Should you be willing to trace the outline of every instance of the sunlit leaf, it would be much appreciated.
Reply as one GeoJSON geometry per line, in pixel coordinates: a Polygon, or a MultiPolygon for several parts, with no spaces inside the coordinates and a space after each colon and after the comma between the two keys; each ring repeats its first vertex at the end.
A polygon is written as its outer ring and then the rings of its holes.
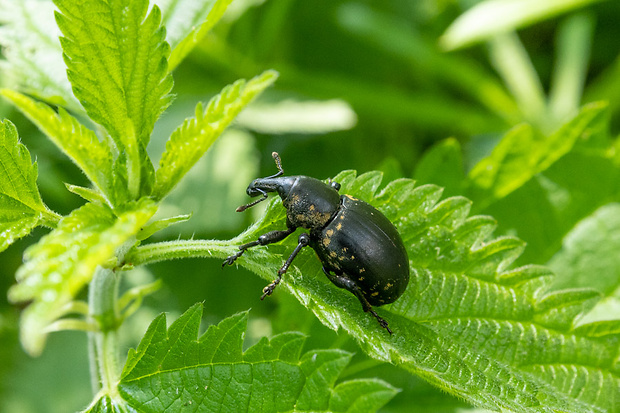
{"type": "Polygon", "coordinates": [[[114,256],[116,249],[135,236],[155,212],[154,202],[145,199],[127,207],[126,211],[115,216],[110,208],[101,204],[86,204],[61,220],[56,229],[44,237],[36,244],[28,248],[25,253],[25,262],[19,269],[16,275],[18,283],[9,290],[9,299],[13,302],[33,302],[23,311],[21,323],[21,339],[24,347],[31,355],[37,355],[42,351],[47,334],[46,327],[64,314],[65,308],[92,278],[96,268],[114,256]]]}
{"type": "Polygon", "coordinates": [[[147,15],[149,5],[148,0],[121,1],[85,0],[78,1],[56,0],[56,4],[60,10],[56,15],[58,25],[63,34],[61,41],[67,67],[67,74],[75,94],[92,120],[105,127],[122,155],[122,165],[127,171],[127,184],[131,200],[150,192],[153,182],[153,167],[146,150],[155,122],[171,101],[170,91],[173,83],[167,64],[170,48],[165,39],[165,29],[160,25],[161,19],[159,8],[154,6],[147,15]]]}
{"type": "Polygon", "coordinates": [[[249,81],[240,80],[224,88],[220,94],[211,99],[205,109],[202,104],[198,104],[195,111],[195,117],[186,119],[182,126],[173,132],[166,145],[166,149],[161,158],[159,168],[156,173],[156,182],[153,194],[157,199],[163,198],[202,156],[215,140],[234,119],[240,111],[265,89],[275,81],[277,74],[272,71],[267,71],[249,81]]]}
{"type": "Polygon", "coordinates": [[[58,216],[49,210],[42,202],[36,182],[38,172],[36,163],[31,163],[30,153],[24,145],[19,142],[17,131],[12,123],[4,120],[0,125],[0,251],[4,250],[16,240],[28,234],[37,225],[51,225],[58,220],[58,216]]]}
{"type": "Polygon", "coordinates": [[[30,119],[67,155],[75,162],[95,186],[104,194],[108,196],[112,195],[111,185],[113,164],[111,151],[105,142],[100,142],[94,132],[83,125],[61,108],[58,113],[46,104],[37,102],[22,94],[5,89],[1,93],[20,109],[30,119]]]}

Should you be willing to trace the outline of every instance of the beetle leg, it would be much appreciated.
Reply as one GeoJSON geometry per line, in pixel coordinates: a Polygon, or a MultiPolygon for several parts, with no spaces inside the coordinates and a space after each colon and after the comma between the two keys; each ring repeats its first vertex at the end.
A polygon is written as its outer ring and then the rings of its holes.
{"type": "Polygon", "coordinates": [[[280,241],[284,239],[295,231],[295,228],[290,228],[286,230],[277,230],[269,232],[260,236],[257,240],[241,245],[238,252],[226,258],[222,264],[222,268],[226,265],[231,265],[248,249],[255,246],[261,245],[265,245],[273,243],[280,241]]]}
{"type": "Polygon", "coordinates": [[[298,244],[287,260],[282,267],[278,270],[277,277],[275,280],[263,289],[263,295],[261,296],[261,300],[264,300],[265,297],[271,295],[276,287],[280,282],[283,274],[286,273],[292,262],[302,248],[307,246],[310,242],[310,237],[307,233],[303,233],[299,235],[298,244]]]}
{"type": "Polygon", "coordinates": [[[330,273],[330,271],[323,267],[323,271],[333,284],[341,288],[348,290],[356,296],[362,305],[364,312],[370,312],[377,320],[382,328],[384,328],[389,332],[390,336],[393,332],[388,326],[388,322],[377,314],[373,309],[371,305],[365,297],[357,284],[352,280],[346,277],[330,273]]]}

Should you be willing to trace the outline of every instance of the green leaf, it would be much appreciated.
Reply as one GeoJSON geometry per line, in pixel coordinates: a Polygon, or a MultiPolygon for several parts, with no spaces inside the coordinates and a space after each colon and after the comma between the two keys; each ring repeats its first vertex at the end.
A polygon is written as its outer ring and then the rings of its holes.
{"type": "Polygon", "coordinates": [[[161,17],[158,6],[154,6],[148,14],[148,0],[121,1],[85,0],[76,1],[55,0],[60,12],[56,15],[58,25],[64,36],[61,41],[67,66],[67,73],[75,95],[80,101],[91,119],[105,127],[117,146],[118,152],[124,154],[124,164],[127,169],[127,183],[131,197],[135,199],[140,193],[147,194],[151,191],[153,175],[152,165],[145,150],[155,122],[171,101],[170,92],[173,82],[166,62],[171,49],[165,39],[165,29],[160,25],[161,17]]]}
{"type": "Polygon", "coordinates": [[[37,102],[26,96],[10,90],[4,89],[0,93],[8,99],[16,106],[32,121],[80,168],[101,193],[109,197],[114,194],[111,188],[113,161],[111,152],[106,142],[100,142],[94,132],[84,126],[60,107],[58,114],[46,104],[37,102]]]}
{"type": "MultiPolygon", "coordinates": [[[[473,197],[475,210],[492,216],[498,220],[498,232],[517,235],[528,243],[528,247],[519,259],[520,263],[546,264],[561,247],[564,238],[578,222],[589,216],[602,206],[615,201],[620,190],[620,169],[610,146],[608,111],[604,111],[584,128],[579,127],[564,129],[566,142],[575,139],[569,135],[581,129],[582,133],[568,153],[556,160],[545,170],[535,175],[501,199],[486,198],[489,194],[470,187],[469,195],[473,197]],[[491,202],[486,207],[481,203],[485,200],[491,202]]],[[[513,177],[528,175],[526,160],[521,161],[523,170],[519,171],[518,163],[513,167],[516,173],[513,177]]],[[[506,158],[509,166],[512,159],[506,158]]],[[[505,167],[497,165],[499,171],[505,167]]],[[[558,135],[558,142],[563,138],[558,135]]]]}
{"type": "Polygon", "coordinates": [[[544,138],[528,125],[518,126],[506,134],[488,157],[479,162],[470,172],[469,179],[468,197],[476,202],[476,208],[480,210],[515,191],[538,174],[549,168],[562,157],[567,154],[580,139],[585,140],[606,121],[607,113],[607,105],[603,103],[593,103],[585,106],[577,116],[550,136],[544,138]]]}
{"type": "Polygon", "coordinates": [[[166,145],[166,149],[161,158],[159,168],[156,173],[156,181],[153,195],[158,199],[162,199],[202,156],[215,140],[234,119],[243,108],[275,81],[277,74],[273,71],[267,71],[249,81],[240,80],[224,88],[220,94],[211,99],[205,109],[202,104],[198,104],[195,111],[196,116],[185,120],[182,126],[173,132],[166,145]]]}
{"type": "Polygon", "coordinates": [[[197,2],[193,0],[181,0],[179,1],[169,2],[162,6],[162,20],[168,32],[167,39],[173,49],[169,59],[169,64],[170,70],[176,68],[181,61],[188,55],[195,46],[203,40],[205,36],[215,25],[222,17],[232,0],[201,0],[197,2]]]}
{"type": "Polygon", "coordinates": [[[185,214],[153,221],[143,228],[139,234],[138,233],[137,239],[141,241],[148,238],[154,234],[171,226],[178,223],[186,222],[191,218],[191,214],[185,214]]]}
{"type": "Polygon", "coordinates": [[[21,322],[21,340],[26,351],[32,355],[38,355],[42,351],[47,334],[46,327],[65,314],[67,306],[91,279],[96,268],[111,259],[119,247],[127,242],[131,244],[135,243],[135,236],[155,212],[154,203],[147,199],[128,205],[125,211],[116,216],[108,206],[101,204],[86,204],[61,220],[56,229],[44,237],[36,244],[28,248],[25,253],[25,263],[18,270],[16,276],[18,283],[9,289],[9,300],[13,302],[33,301],[23,312],[21,322]]]}
{"type": "Polygon", "coordinates": [[[556,273],[562,276],[555,279],[554,289],[587,287],[595,289],[606,296],[611,296],[620,285],[620,257],[617,253],[620,249],[620,203],[611,203],[600,208],[580,222],[564,237],[561,248],[548,264],[556,273]]]}
{"type": "Polygon", "coordinates": [[[160,26],[161,17],[159,8],[155,5],[147,16],[148,0],[121,1],[85,0],[75,1],[55,0],[60,12],[56,17],[58,25],[64,36],[61,40],[68,70],[68,76],[76,95],[92,119],[105,127],[117,142],[125,136],[128,129],[127,120],[131,121],[135,133],[145,147],[156,120],[170,103],[172,79],[167,67],[169,47],[165,40],[165,29],[160,26]]]}
{"type": "Polygon", "coordinates": [[[250,411],[273,412],[285,411],[348,412],[352,406],[363,405],[362,411],[375,411],[394,396],[397,390],[381,380],[360,380],[344,382],[334,387],[336,380],[351,358],[352,354],[339,350],[314,350],[300,356],[305,337],[299,333],[285,333],[275,336],[270,340],[264,338],[242,353],[243,338],[247,325],[248,313],[241,313],[225,319],[216,326],[211,326],[202,336],[198,336],[203,307],[197,303],[166,329],[166,317],[162,314],[153,321],[137,349],[130,351],[119,386],[119,391],[132,408],[146,412],[158,412],[164,410],[179,411],[185,408],[201,411],[250,411]]]}
{"type": "Polygon", "coordinates": [[[553,17],[598,1],[599,0],[548,0],[544,1],[530,0],[487,0],[480,2],[457,18],[445,32],[440,40],[443,47],[450,50],[468,46],[474,43],[486,40],[498,34],[507,32],[530,25],[539,21],[553,17]]]}
{"type": "Polygon", "coordinates": [[[40,196],[36,182],[37,176],[37,163],[31,164],[30,154],[26,147],[19,142],[17,130],[9,120],[0,121],[0,251],[4,250],[16,240],[30,233],[32,229],[38,225],[53,225],[58,221],[59,217],[45,206],[40,196]]]}
{"type": "MultiPolygon", "coordinates": [[[[603,333],[596,335],[584,327],[575,328],[575,319],[590,308],[599,297],[590,289],[544,295],[553,275],[547,268],[529,265],[512,269],[511,265],[523,249],[523,242],[513,237],[488,238],[496,223],[491,217],[477,216],[468,217],[471,202],[458,196],[440,201],[441,189],[433,185],[415,186],[411,180],[395,180],[380,191],[380,173],[374,172],[356,177],[354,172],[346,171],[333,178],[342,185],[340,192],[361,198],[377,207],[396,225],[408,250],[412,277],[406,292],[393,304],[376,308],[377,312],[389,322],[395,335],[388,335],[372,317],[362,311],[359,301],[350,293],[335,286],[326,279],[313,251],[304,250],[298,255],[276,292],[288,290],[328,327],[345,329],[371,357],[393,363],[478,406],[494,410],[511,410],[524,412],[571,411],[607,412],[617,407],[620,372],[616,361],[619,354],[616,335],[603,333]]],[[[296,244],[296,236],[281,243],[249,250],[237,262],[271,281],[296,244]]],[[[254,240],[267,231],[286,228],[284,211],[279,200],[275,199],[269,204],[265,217],[231,243],[237,245],[254,240]]]]}

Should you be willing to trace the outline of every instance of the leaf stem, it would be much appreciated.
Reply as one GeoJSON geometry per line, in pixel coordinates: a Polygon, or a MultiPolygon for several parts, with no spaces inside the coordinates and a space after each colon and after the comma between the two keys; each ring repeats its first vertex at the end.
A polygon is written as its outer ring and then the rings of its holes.
{"type": "Polygon", "coordinates": [[[89,293],[89,302],[90,316],[98,323],[99,329],[89,333],[89,350],[91,373],[91,383],[94,394],[101,393],[107,394],[113,399],[119,397],[116,385],[119,379],[119,354],[117,330],[118,326],[118,319],[116,307],[119,277],[112,270],[98,267],[90,284],[89,293]]]}
{"type": "Polygon", "coordinates": [[[48,209],[47,210],[42,212],[40,216],[41,222],[40,220],[41,225],[42,225],[49,228],[56,228],[56,227],[58,223],[62,218],[62,216],[53,211],[52,211],[48,209]]]}
{"type": "Polygon", "coordinates": [[[215,240],[178,240],[173,241],[154,243],[140,246],[128,252],[125,258],[126,263],[136,266],[167,260],[185,258],[223,257],[234,251],[236,244],[231,240],[227,241],[215,240]]]}

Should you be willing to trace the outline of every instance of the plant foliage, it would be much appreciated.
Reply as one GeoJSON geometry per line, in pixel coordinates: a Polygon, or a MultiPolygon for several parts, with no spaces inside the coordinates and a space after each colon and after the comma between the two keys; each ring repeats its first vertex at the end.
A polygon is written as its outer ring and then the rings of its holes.
{"type": "MultiPolygon", "coordinates": [[[[514,237],[488,238],[496,224],[492,218],[484,216],[468,216],[470,202],[460,196],[440,201],[441,189],[432,185],[416,187],[411,180],[395,180],[380,190],[381,175],[376,172],[357,176],[349,170],[333,178],[342,185],[341,193],[347,193],[370,202],[394,222],[403,237],[411,262],[412,280],[405,294],[395,303],[378,309],[379,314],[388,320],[395,334],[390,337],[362,310],[354,296],[328,283],[312,251],[305,251],[295,261],[296,268],[288,274],[280,288],[289,290],[325,324],[336,329],[341,328],[357,339],[362,347],[371,357],[390,362],[421,376],[438,386],[485,408],[521,411],[614,411],[618,406],[619,371],[616,361],[618,357],[618,320],[578,326],[576,320],[593,306],[601,296],[594,290],[565,290],[548,293],[553,273],[545,267],[529,265],[516,268],[510,266],[523,250],[523,242],[514,237]]],[[[259,250],[248,250],[239,264],[257,271],[266,279],[273,278],[278,267],[292,250],[292,241],[259,250]]],[[[281,205],[276,201],[271,204],[265,217],[234,242],[241,245],[270,230],[286,227],[281,205]]]]}
{"type": "MultiPolygon", "coordinates": [[[[342,5],[336,14],[341,26],[420,70],[432,86],[411,97],[400,90],[347,79],[305,78],[288,67],[286,79],[303,78],[305,90],[328,88],[330,96],[341,94],[357,108],[371,108],[372,115],[437,129],[479,134],[514,125],[466,175],[458,140],[447,140],[428,152],[415,171],[422,184],[403,178],[384,179],[382,172],[343,171],[332,179],[341,184],[341,193],[361,198],[378,208],[396,225],[409,253],[411,280],[405,294],[393,304],[376,308],[395,333],[389,336],[350,293],[329,283],[315,254],[308,247],[299,254],[270,301],[289,292],[324,325],[354,339],[364,357],[391,364],[409,379],[412,374],[475,406],[495,410],[525,412],[620,412],[620,319],[612,312],[596,319],[618,293],[617,256],[619,157],[608,132],[610,106],[599,101],[579,107],[593,22],[588,17],[574,16],[559,28],[559,70],[548,98],[514,29],[595,2],[591,0],[536,2],[485,0],[455,21],[442,38],[444,47],[457,48],[488,39],[491,62],[505,84],[472,62],[443,54],[405,22],[354,3],[342,5]],[[535,253],[522,255],[526,243],[513,235],[493,236],[495,229],[528,215],[537,215],[543,236],[529,238],[535,253]],[[519,209],[527,203],[537,205],[524,213],[519,209]],[[478,108],[460,100],[461,96],[477,103],[478,108]]],[[[158,118],[172,105],[173,70],[197,46],[203,56],[228,51],[218,59],[226,67],[260,67],[261,50],[242,58],[208,36],[232,0],[167,1],[121,0],[0,1],[0,37],[4,58],[0,66],[12,83],[0,93],[38,127],[84,174],[90,186],[65,185],[86,202],[62,217],[47,207],[39,191],[37,167],[10,120],[0,121],[0,252],[41,225],[51,230],[27,248],[8,296],[10,302],[25,305],[20,321],[21,346],[31,355],[41,355],[50,332],[66,329],[88,330],[92,383],[96,393],[86,412],[163,411],[258,411],[373,412],[385,405],[398,391],[382,380],[366,378],[339,380],[353,355],[338,348],[302,351],[307,336],[292,331],[264,337],[243,352],[249,313],[229,316],[199,335],[202,305],[194,305],[168,327],[165,314],[155,318],[137,346],[119,366],[119,327],[162,282],[138,284],[119,296],[121,274],[135,266],[177,258],[226,257],[264,233],[286,228],[286,215],[279,198],[271,199],[259,220],[239,236],[227,241],[197,239],[156,242],[149,238],[176,223],[189,220],[191,210],[167,215],[161,203],[245,107],[275,82],[278,74],[270,69],[249,80],[239,79],[203,103],[170,134],[156,169],[148,148],[158,118]],[[88,303],[80,299],[88,286],[88,303]]],[[[296,244],[293,235],[279,244],[249,249],[237,263],[271,281],[296,244]]],[[[256,40],[275,39],[270,20],[285,16],[277,3],[256,40]]],[[[502,232],[522,235],[537,229],[515,225],[502,232]]],[[[5,316],[0,312],[0,334],[5,316]]]]}
{"type": "Polygon", "coordinates": [[[241,313],[230,317],[211,327],[197,339],[202,311],[202,305],[194,305],[167,329],[165,315],[161,315],[153,321],[137,349],[130,352],[119,386],[119,391],[130,406],[143,412],[180,411],[185,407],[200,411],[259,411],[370,412],[375,411],[393,397],[397,390],[383,381],[372,379],[345,381],[335,385],[336,380],[351,358],[352,354],[339,350],[317,350],[301,354],[305,338],[301,333],[283,333],[268,339],[264,338],[247,350],[242,352],[243,336],[247,326],[248,313],[241,313]]]}
{"type": "Polygon", "coordinates": [[[2,121],[0,125],[0,251],[4,250],[17,239],[27,235],[35,226],[43,224],[52,225],[59,217],[47,208],[43,203],[36,184],[37,174],[37,163],[31,164],[30,154],[24,145],[19,142],[17,132],[13,124],[8,121],[2,121]]]}

